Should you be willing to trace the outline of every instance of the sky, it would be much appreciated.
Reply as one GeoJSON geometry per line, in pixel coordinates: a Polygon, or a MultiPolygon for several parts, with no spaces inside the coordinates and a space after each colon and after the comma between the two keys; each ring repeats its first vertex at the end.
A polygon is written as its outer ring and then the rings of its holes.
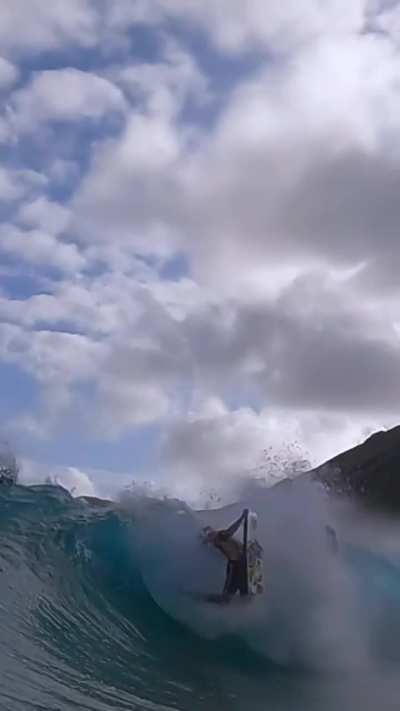
{"type": "Polygon", "coordinates": [[[314,465],[359,442],[375,430],[397,425],[400,390],[399,234],[400,214],[400,2],[377,0],[201,0],[29,0],[1,0],[0,15],[0,436],[18,455],[26,481],[52,475],[77,492],[111,495],[131,481],[153,481],[187,497],[255,472],[271,474],[278,458],[305,458],[314,465]]]}

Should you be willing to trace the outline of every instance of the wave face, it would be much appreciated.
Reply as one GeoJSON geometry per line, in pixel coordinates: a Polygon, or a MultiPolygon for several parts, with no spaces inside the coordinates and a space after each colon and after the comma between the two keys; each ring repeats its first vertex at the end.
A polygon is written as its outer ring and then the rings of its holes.
{"type": "Polygon", "coordinates": [[[160,711],[167,709],[222,711],[276,709],[280,710],[397,709],[400,690],[397,671],[400,660],[400,571],[394,558],[373,553],[348,545],[337,554],[331,552],[324,533],[325,522],[332,515],[318,493],[297,486],[281,487],[273,497],[266,491],[247,491],[243,500],[258,512],[267,573],[267,595],[248,605],[235,604],[222,608],[195,602],[187,592],[219,590],[225,573],[219,556],[199,545],[198,529],[205,522],[227,525],[242,505],[200,515],[179,501],[127,500],[122,507],[101,507],[76,499],[60,488],[51,486],[25,487],[0,488],[0,711],[101,711],[146,709],[160,711]]]}

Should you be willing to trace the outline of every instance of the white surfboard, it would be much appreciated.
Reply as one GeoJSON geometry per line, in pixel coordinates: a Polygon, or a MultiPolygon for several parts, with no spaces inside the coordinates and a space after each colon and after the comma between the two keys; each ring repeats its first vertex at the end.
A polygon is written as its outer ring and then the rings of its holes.
{"type": "Polygon", "coordinates": [[[263,551],[262,547],[259,543],[256,537],[257,531],[257,514],[249,511],[248,518],[247,543],[246,547],[247,563],[247,569],[248,591],[249,595],[255,595],[263,593],[264,589],[263,551]]]}

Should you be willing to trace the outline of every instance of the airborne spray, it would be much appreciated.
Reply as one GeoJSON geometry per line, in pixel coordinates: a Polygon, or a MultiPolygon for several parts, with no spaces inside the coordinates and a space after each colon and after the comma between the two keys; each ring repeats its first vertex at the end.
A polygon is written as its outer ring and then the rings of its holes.
{"type": "Polygon", "coordinates": [[[39,707],[49,708],[55,695],[63,700],[63,711],[85,708],[88,696],[97,700],[90,708],[153,708],[159,711],[173,707],[188,711],[244,711],[251,697],[251,711],[264,711],[266,698],[276,710],[318,711],[395,709],[400,690],[397,671],[400,658],[400,567],[397,549],[398,527],[384,520],[373,522],[349,507],[337,505],[316,485],[299,480],[283,483],[269,490],[254,482],[233,505],[217,510],[197,512],[181,501],[142,493],[127,495],[119,505],[105,502],[101,505],[73,498],[58,486],[0,487],[0,584],[2,604],[0,608],[0,698],[5,708],[24,709],[28,698],[39,707]],[[202,546],[198,536],[202,526],[227,527],[247,506],[258,514],[257,534],[264,549],[265,592],[248,604],[208,605],[194,601],[182,591],[189,586],[194,590],[222,591],[226,566],[218,551],[202,546]],[[16,703],[8,704],[11,693],[16,703]]]}
{"type": "Polygon", "coordinates": [[[246,496],[233,505],[218,510],[197,512],[176,500],[143,499],[132,501],[137,527],[135,538],[136,554],[140,558],[142,573],[152,595],[160,606],[202,636],[216,639],[228,635],[238,637],[252,649],[279,664],[317,669],[335,669],[364,666],[369,656],[368,628],[360,599],[360,582],[337,541],[342,539],[339,523],[335,519],[335,511],[320,487],[300,479],[292,482],[286,481],[270,490],[255,482],[246,488],[246,496]],[[203,525],[210,524],[215,528],[226,528],[247,507],[254,511],[258,519],[257,537],[264,550],[264,570],[265,592],[245,607],[234,601],[223,608],[197,603],[183,594],[185,590],[220,593],[224,584],[225,562],[219,552],[201,544],[199,533],[203,525]]]}

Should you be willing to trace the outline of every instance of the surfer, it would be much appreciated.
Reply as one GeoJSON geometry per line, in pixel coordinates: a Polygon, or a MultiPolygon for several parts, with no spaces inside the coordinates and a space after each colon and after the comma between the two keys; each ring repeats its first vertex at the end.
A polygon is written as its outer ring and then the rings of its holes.
{"type": "Polygon", "coordinates": [[[242,597],[248,596],[248,588],[246,558],[243,544],[242,544],[234,538],[235,534],[248,517],[248,509],[245,509],[240,517],[226,529],[222,530],[215,530],[210,526],[206,526],[203,530],[203,542],[206,544],[211,544],[221,552],[227,560],[227,565],[225,582],[221,599],[227,603],[238,591],[242,597]]]}

